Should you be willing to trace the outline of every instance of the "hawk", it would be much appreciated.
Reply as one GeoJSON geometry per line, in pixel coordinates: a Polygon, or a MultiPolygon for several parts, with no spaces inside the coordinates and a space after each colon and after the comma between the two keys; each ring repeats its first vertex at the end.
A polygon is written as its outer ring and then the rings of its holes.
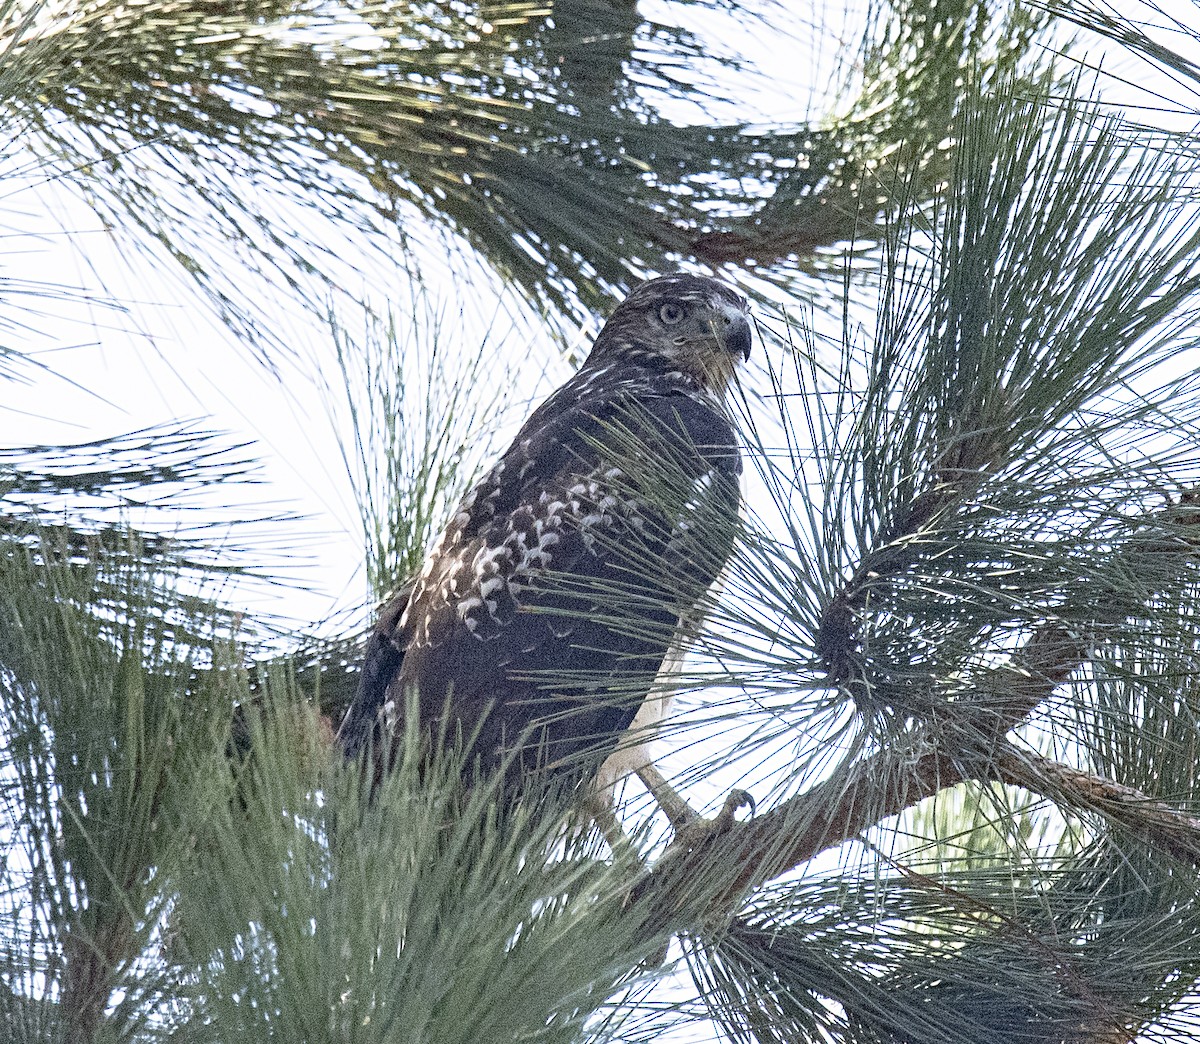
{"type": "Polygon", "coordinates": [[[595,774],[649,697],[669,651],[699,624],[707,594],[729,557],[739,521],[741,457],[725,400],[738,363],[750,357],[751,335],[745,298],[715,279],[679,274],[649,280],[636,288],[613,312],[579,371],[533,412],[503,456],[465,496],[416,575],[385,608],[369,641],[356,697],[338,734],[348,756],[370,743],[390,745],[402,734],[406,709],[416,708],[424,736],[465,744],[470,772],[488,774],[506,766],[506,782],[519,787],[532,773],[573,784],[595,774]]]}

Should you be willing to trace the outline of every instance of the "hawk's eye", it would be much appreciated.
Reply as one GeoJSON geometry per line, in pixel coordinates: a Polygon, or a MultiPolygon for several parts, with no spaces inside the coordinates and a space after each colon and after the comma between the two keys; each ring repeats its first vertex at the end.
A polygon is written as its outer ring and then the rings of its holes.
{"type": "Polygon", "coordinates": [[[683,317],[683,309],[679,304],[672,302],[667,302],[661,306],[659,313],[660,319],[666,324],[673,325],[679,322],[683,317]]]}

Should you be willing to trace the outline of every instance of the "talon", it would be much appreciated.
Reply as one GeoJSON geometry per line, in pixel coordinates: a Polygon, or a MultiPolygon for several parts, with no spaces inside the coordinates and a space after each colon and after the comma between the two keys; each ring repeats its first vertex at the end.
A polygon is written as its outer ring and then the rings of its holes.
{"type": "Polygon", "coordinates": [[[752,817],[756,812],[757,808],[755,800],[749,792],[741,789],[734,789],[728,794],[718,819],[733,822],[734,813],[744,807],[749,808],[752,817]]]}
{"type": "Polygon", "coordinates": [[[756,803],[749,793],[740,789],[734,789],[727,796],[720,813],[710,819],[695,819],[678,827],[670,847],[693,848],[705,841],[726,832],[735,822],[735,812],[744,807],[748,807],[753,815],[756,810],[756,803]]]}

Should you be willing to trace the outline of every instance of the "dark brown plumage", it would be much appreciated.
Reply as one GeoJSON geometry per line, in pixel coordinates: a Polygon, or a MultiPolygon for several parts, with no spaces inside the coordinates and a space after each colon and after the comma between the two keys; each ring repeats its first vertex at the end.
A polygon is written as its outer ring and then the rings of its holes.
{"type": "Polygon", "coordinates": [[[741,460],[723,402],[737,363],[750,354],[750,333],[744,298],[718,280],[677,274],[643,283],[614,311],[581,369],[532,414],[508,450],[466,497],[428,555],[422,571],[384,610],[368,646],[359,691],[339,733],[347,753],[356,754],[373,736],[384,749],[402,728],[406,692],[416,690],[421,726],[434,737],[443,726],[468,742],[474,771],[492,772],[520,740],[511,781],[536,770],[572,782],[590,774],[612,750],[651,688],[682,618],[694,625],[695,609],[726,562],[737,528],[741,460]]]}

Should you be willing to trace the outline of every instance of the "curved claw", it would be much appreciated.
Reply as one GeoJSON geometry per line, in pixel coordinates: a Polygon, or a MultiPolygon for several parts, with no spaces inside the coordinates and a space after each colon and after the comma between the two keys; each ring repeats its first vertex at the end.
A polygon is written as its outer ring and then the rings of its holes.
{"type": "Polygon", "coordinates": [[[747,791],[740,789],[734,789],[728,795],[725,803],[727,807],[732,805],[732,812],[744,807],[749,808],[751,816],[756,815],[757,807],[756,802],[752,795],[747,791]]]}
{"type": "Polygon", "coordinates": [[[729,830],[735,822],[735,812],[744,807],[749,807],[752,813],[756,810],[756,804],[752,796],[744,790],[735,789],[728,794],[721,811],[712,819],[695,819],[679,826],[676,830],[675,837],[670,847],[678,849],[690,849],[729,830]]]}
{"type": "Polygon", "coordinates": [[[749,808],[751,816],[756,813],[757,805],[752,795],[747,791],[740,789],[735,789],[730,791],[726,798],[722,809],[714,821],[721,829],[725,829],[735,821],[734,817],[736,812],[743,807],[749,808]]]}

